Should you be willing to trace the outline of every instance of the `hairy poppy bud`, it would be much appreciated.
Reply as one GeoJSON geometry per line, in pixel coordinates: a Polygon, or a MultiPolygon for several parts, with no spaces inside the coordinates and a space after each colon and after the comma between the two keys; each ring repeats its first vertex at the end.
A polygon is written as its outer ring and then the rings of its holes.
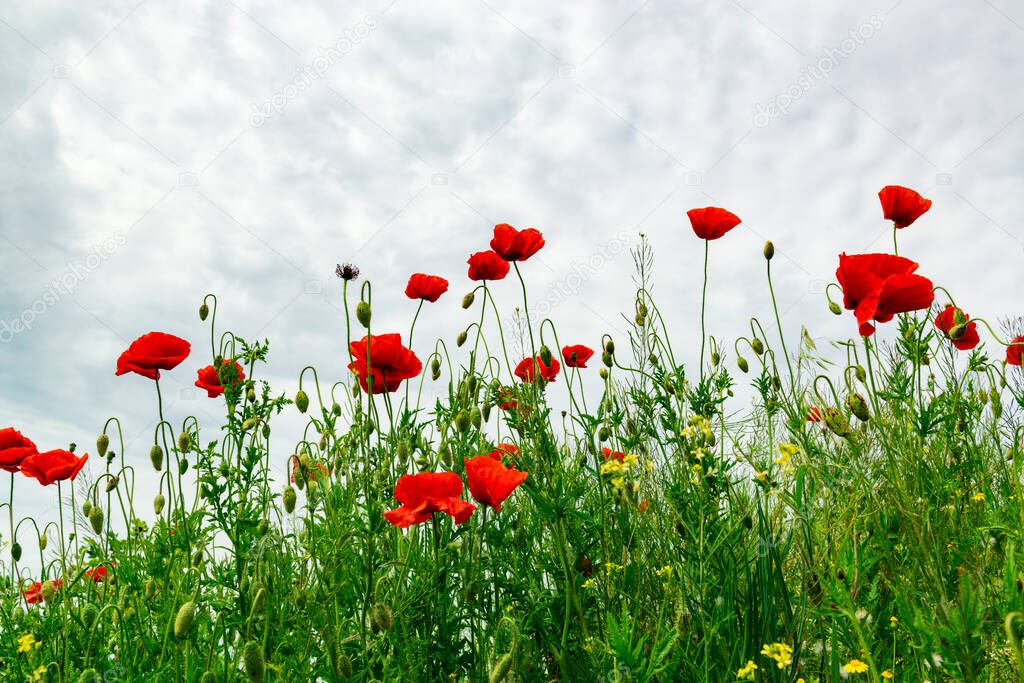
{"type": "Polygon", "coordinates": [[[829,306],[828,304],[829,309],[833,314],[838,316],[842,314],[842,310],[838,304],[829,300],[829,306]]]}
{"type": "Polygon", "coordinates": [[[45,532],[39,536],[38,543],[40,551],[44,551],[48,544],[48,539],[45,532]]]}
{"type": "Polygon", "coordinates": [[[92,502],[87,498],[83,503],[82,508],[82,512],[84,516],[88,517],[92,507],[92,502]]]}
{"type": "Polygon", "coordinates": [[[506,653],[501,657],[497,661],[492,668],[489,675],[489,683],[503,683],[507,678],[512,666],[513,658],[511,654],[506,653]]]}
{"type": "Polygon", "coordinates": [[[56,596],[56,584],[51,580],[43,581],[40,591],[43,600],[48,604],[52,603],[56,596]]]}
{"type": "Polygon", "coordinates": [[[613,358],[612,354],[606,351],[602,355],[602,363],[608,368],[613,367],[613,358]]]}
{"type": "Polygon", "coordinates": [[[359,323],[365,328],[369,329],[371,322],[371,317],[372,317],[370,304],[365,301],[360,301],[356,308],[356,317],[359,323]]]}
{"type": "Polygon", "coordinates": [[[466,309],[470,308],[473,304],[475,300],[475,294],[471,291],[463,297],[462,302],[462,308],[466,309]]]}
{"type": "Polygon", "coordinates": [[[540,357],[544,365],[549,366],[551,365],[552,355],[550,349],[546,345],[542,345],[539,352],[540,357]]]}
{"type": "Polygon", "coordinates": [[[301,413],[305,413],[307,411],[309,404],[309,398],[307,394],[301,389],[297,393],[294,400],[296,406],[301,413]]]}
{"type": "Polygon", "coordinates": [[[371,624],[371,629],[376,633],[385,632],[390,631],[393,625],[393,619],[391,610],[386,604],[378,603],[372,607],[370,616],[371,624]]]}
{"type": "Polygon", "coordinates": [[[745,358],[741,356],[737,356],[737,364],[739,368],[743,373],[747,373],[749,370],[749,366],[748,362],[745,358]]]}
{"type": "Polygon", "coordinates": [[[295,489],[290,484],[284,489],[283,496],[283,502],[286,512],[291,513],[293,512],[296,506],[297,496],[295,489]]]}
{"type": "Polygon", "coordinates": [[[467,332],[464,330],[459,333],[456,340],[457,347],[462,347],[466,342],[468,337],[467,332]]]}
{"type": "Polygon", "coordinates": [[[179,449],[182,453],[187,453],[191,450],[192,440],[190,433],[184,430],[179,436],[177,441],[179,449]]]}
{"type": "Polygon", "coordinates": [[[103,531],[104,514],[102,510],[99,506],[93,506],[88,516],[90,524],[95,533],[99,534],[103,531]]]}
{"type": "Polygon", "coordinates": [[[491,408],[492,408],[490,403],[485,403],[481,412],[482,422],[488,422],[491,412],[491,408]]]}
{"type": "Polygon", "coordinates": [[[608,428],[602,425],[598,432],[598,436],[599,440],[603,442],[608,440],[610,434],[608,428]]]}
{"type": "Polygon", "coordinates": [[[247,392],[246,397],[247,401],[251,403],[255,402],[257,397],[254,390],[251,386],[247,392]]]}
{"type": "Polygon", "coordinates": [[[441,368],[440,359],[434,358],[431,363],[431,376],[432,380],[436,381],[440,376],[441,372],[441,368]]]}
{"type": "Polygon", "coordinates": [[[755,354],[759,356],[763,354],[765,350],[764,346],[762,342],[759,337],[754,337],[751,343],[751,347],[755,354]]]}
{"type": "Polygon", "coordinates": [[[721,360],[720,354],[716,351],[713,351],[711,355],[711,362],[713,367],[717,367],[721,360]]]}
{"type": "Polygon", "coordinates": [[[336,417],[340,416],[342,412],[342,409],[339,403],[334,402],[332,406],[332,414],[336,417]]]}
{"type": "Polygon", "coordinates": [[[99,457],[104,457],[106,454],[109,447],[109,437],[105,434],[101,434],[97,439],[96,445],[99,457]]]}
{"type": "Polygon", "coordinates": [[[157,494],[154,498],[154,503],[153,503],[155,514],[159,516],[164,508],[166,502],[165,497],[161,494],[157,494]]]}
{"type": "Polygon", "coordinates": [[[478,407],[474,406],[470,411],[470,420],[473,427],[478,430],[482,427],[482,421],[481,412],[478,407]]]}
{"type": "Polygon", "coordinates": [[[194,552],[191,562],[194,568],[199,568],[202,564],[204,559],[204,555],[203,550],[200,548],[194,552]]]}
{"type": "Polygon", "coordinates": [[[850,426],[848,420],[840,411],[830,409],[825,411],[825,424],[832,432],[838,436],[845,438],[850,435],[850,426]]]}
{"type": "Polygon", "coordinates": [[[15,541],[11,546],[11,555],[15,563],[16,562],[20,561],[22,554],[22,548],[20,544],[15,541]]]}
{"type": "Polygon", "coordinates": [[[77,683],[102,683],[103,680],[94,668],[88,668],[82,672],[77,680],[77,683]]]}
{"type": "Polygon", "coordinates": [[[853,414],[862,421],[866,422],[870,420],[870,415],[865,398],[856,392],[851,392],[847,398],[847,404],[853,414]]]}
{"type": "Polygon", "coordinates": [[[201,321],[205,321],[207,319],[209,312],[209,308],[207,304],[203,303],[199,308],[199,316],[201,321]]]}
{"type": "Polygon", "coordinates": [[[863,366],[859,365],[855,365],[855,376],[861,383],[865,383],[867,379],[866,371],[863,366]]]}
{"type": "Polygon", "coordinates": [[[183,457],[179,462],[179,473],[184,474],[188,470],[189,464],[187,460],[183,457]]]}
{"type": "Polygon", "coordinates": [[[613,340],[609,339],[605,345],[605,351],[609,354],[615,354],[615,345],[613,340]]]}
{"type": "Polygon", "coordinates": [[[99,609],[94,603],[87,603],[82,606],[80,614],[82,621],[87,629],[92,627],[95,623],[99,614],[99,609]]]}
{"type": "Polygon", "coordinates": [[[600,378],[603,380],[607,380],[609,376],[609,372],[607,368],[600,368],[599,373],[600,378]]]}
{"type": "Polygon", "coordinates": [[[187,636],[192,627],[196,613],[196,604],[192,601],[188,601],[181,605],[176,615],[174,622],[174,636],[181,639],[187,636]]]}
{"type": "Polygon", "coordinates": [[[105,492],[109,493],[114,490],[117,486],[119,482],[119,478],[116,474],[108,479],[105,488],[105,492]]]}
{"type": "Polygon", "coordinates": [[[775,253],[775,249],[773,244],[769,239],[764,246],[763,252],[765,259],[769,261],[773,258],[775,253]]]}
{"type": "Polygon", "coordinates": [[[156,471],[162,471],[164,453],[162,449],[159,445],[155,444],[151,449],[150,454],[151,463],[156,471]]]}

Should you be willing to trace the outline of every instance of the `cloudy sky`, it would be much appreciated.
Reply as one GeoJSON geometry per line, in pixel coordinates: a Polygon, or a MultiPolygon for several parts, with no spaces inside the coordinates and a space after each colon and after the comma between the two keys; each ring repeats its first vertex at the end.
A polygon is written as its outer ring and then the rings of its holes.
{"type": "MultiPolygon", "coordinates": [[[[131,457],[144,465],[156,409],[152,383],[137,376],[113,377],[115,359],[133,338],[154,329],[193,340],[194,356],[163,381],[175,422],[193,413],[210,426],[221,405],[190,389],[197,367],[208,362],[207,329],[195,315],[203,294],[218,294],[220,328],[272,341],[269,377],[278,389],[293,394],[299,369],[311,362],[331,381],[346,376],[336,262],[353,261],[374,284],[376,329],[406,331],[415,307],[401,295],[409,273],[422,270],[449,277],[453,292],[421,316],[417,350],[439,335],[450,341],[472,318],[460,308],[468,253],[485,248],[495,222],[542,229],[548,246],[524,267],[532,306],[554,318],[563,341],[596,344],[602,332],[623,337],[621,312],[631,310],[631,245],[645,232],[656,250],[654,286],[683,357],[696,358],[702,249],[684,219],[688,208],[719,204],[742,216],[745,224],[711,247],[710,331],[734,338],[750,315],[769,315],[760,248],[767,237],[777,244],[776,287],[790,332],[805,324],[814,336],[853,335],[853,321],[828,315],[821,291],[833,279],[837,253],[890,249],[890,235],[875,194],[886,183],[909,185],[935,200],[933,210],[901,235],[901,248],[970,312],[993,319],[1022,310],[1016,281],[1024,255],[1024,88],[1024,7],[1010,0],[899,0],[817,3],[776,0],[535,2],[490,0],[273,3],[265,0],[133,0],[107,3],[5,2],[0,20],[0,426],[15,425],[47,449],[78,442],[88,452],[108,416],[123,419],[131,457]]],[[[53,504],[34,487],[19,487],[18,513],[53,504]]],[[[495,289],[509,309],[519,299],[517,283],[508,279],[495,289]]]]}

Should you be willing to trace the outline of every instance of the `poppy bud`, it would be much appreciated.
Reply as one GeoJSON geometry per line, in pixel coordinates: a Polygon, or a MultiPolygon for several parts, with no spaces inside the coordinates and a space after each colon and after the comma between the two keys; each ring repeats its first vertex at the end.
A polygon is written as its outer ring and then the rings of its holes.
{"type": "Polygon", "coordinates": [[[39,536],[38,543],[40,551],[44,551],[48,544],[48,539],[45,532],[39,536]]]}
{"type": "Polygon", "coordinates": [[[190,433],[184,430],[179,436],[177,441],[179,449],[182,453],[188,453],[190,450],[192,445],[192,441],[190,433]]]}
{"type": "Polygon", "coordinates": [[[977,398],[983,407],[988,404],[989,400],[989,395],[987,391],[982,389],[977,392],[977,398]]]}
{"type": "Polygon", "coordinates": [[[759,356],[763,354],[765,350],[764,346],[762,342],[758,337],[754,337],[751,343],[751,347],[755,354],[759,356]]]}
{"type": "Polygon", "coordinates": [[[598,430],[598,437],[601,442],[607,441],[609,437],[609,431],[607,427],[603,426],[598,430]]]}
{"type": "Polygon", "coordinates": [[[334,402],[332,406],[332,414],[337,417],[341,415],[342,409],[339,403],[334,402]]]}
{"type": "Polygon", "coordinates": [[[99,534],[103,531],[104,514],[102,510],[99,506],[93,506],[88,516],[90,524],[95,533],[99,534]]]}
{"type": "Polygon", "coordinates": [[[283,498],[283,502],[286,512],[291,513],[294,511],[296,505],[297,497],[295,489],[289,484],[284,490],[282,498],[283,498]]]}
{"type": "Polygon", "coordinates": [[[83,503],[82,507],[82,511],[84,516],[88,517],[92,507],[92,502],[87,498],[83,503]]]}
{"type": "Polygon", "coordinates": [[[829,306],[828,304],[829,309],[833,314],[838,316],[842,314],[842,310],[838,304],[829,300],[829,306]]]}
{"type": "Polygon", "coordinates": [[[15,563],[16,562],[20,561],[22,554],[22,548],[20,544],[15,541],[11,546],[11,555],[15,563]]]}
{"type": "Polygon", "coordinates": [[[48,604],[52,603],[56,595],[56,586],[52,580],[46,580],[42,585],[40,590],[43,600],[48,604]]]}
{"type": "Polygon", "coordinates": [[[252,403],[256,401],[256,394],[253,388],[250,387],[247,392],[246,397],[248,402],[252,403]]]}
{"type": "Polygon", "coordinates": [[[390,631],[393,625],[393,619],[391,610],[386,604],[378,603],[372,607],[370,616],[371,622],[371,628],[374,633],[385,632],[390,631]]]}
{"type": "Polygon", "coordinates": [[[114,490],[117,486],[119,482],[119,478],[116,474],[108,479],[105,488],[105,492],[109,493],[114,490]]]}
{"type": "Polygon", "coordinates": [[[489,683],[503,683],[507,678],[512,666],[513,659],[512,654],[506,653],[495,663],[490,672],[489,677],[489,683]]]}
{"type": "Polygon", "coordinates": [[[101,434],[97,439],[96,445],[99,457],[103,457],[105,456],[109,446],[109,437],[105,434],[101,434]]]}
{"type": "Polygon", "coordinates": [[[181,639],[187,636],[193,624],[196,612],[196,606],[193,601],[189,601],[182,604],[176,615],[174,623],[174,636],[181,639]]]}
{"type": "Polygon", "coordinates": [[[96,605],[92,603],[87,603],[82,606],[80,614],[81,619],[87,629],[92,627],[95,623],[99,615],[99,611],[96,605]]]}
{"type": "Polygon", "coordinates": [[[861,383],[865,383],[867,379],[866,371],[862,365],[856,365],[855,368],[855,376],[861,383]]]}
{"type": "Polygon", "coordinates": [[[749,370],[749,365],[746,359],[741,356],[737,356],[737,364],[739,368],[743,373],[747,373],[749,370]]]}
{"type": "Polygon", "coordinates": [[[161,471],[162,469],[164,453],[162,449],[159,445],[155,444],[151,449],[150,454],[151,463],[156,471],[161,471]]]}
{"type": "Polygon", "coordinates": [[[77,680],[77,683],[102,683],[102,679],[94,668],[89,668],[82,672],[77,680]]]}
{"type": "Polygon", "coordinates": [[[551,364],[552,355],[550,349],[546,345],[542,345],[539,353],[541,360],[545,366],[550,366],[551,364]]]}
{"type": "Polygon", "coordinates": [[[459,333],[456,340],[457,347],[462,347],[466,342],[468,337],[467,332],[464,330],[459,333]]]}
{"type": "Polygon", "coordinates": [[[153,503],[155,514],[159,516],[162,512],[165,505],[165,497],[161,494],[157,494],[154,498],[154,503],[153,503]]]}
{"type": "Polygon", "coordinates": [[[827,427],[836,435],[844,438],[850,435],[850,426],[846,417],[839,410],[827,410],[825,413],[825,422],[827,427]]]}
{"type": "Polygon", "coordinates": [[[764,246],[763,253],[766,260],[770,261],[773,257],[775,253],[775,249],[773,244],[769,239],[764,246]]]}
{"type": "Polygon", "coordinates": [[[602,362],[607,368],[611,368],[613,365],[613,358],[612,354],[608,352],[604,352],[602,355],[602,362]]]}
{"type": "Polygon", "coordinates": [[[201,321],[205,321],[207,318],[209,313],[209,309],[208,305],[204,302],[199,308],[199,316],[201,321]]]}
{"type": "Polygon", "coordinates": [[[600,378],[603,380],[607,380],[609,376],[609,372],[607,368],[600,368],[599,373],[600,378]]]}
{"type": "Polygon", "coordinates": [[[466,309],[470,308],[473,304],[475,299],[475,295],[472,291],[465,295],[462,301],[462,308],[466,309]]]}
{"type": "Polygon", "coordinates": [[[474,428],[478,430],[481,428],[482,424],[481,412],[478,407],[474,406],[470,411],[470,420],[474,428]]]}
{"type": "Polygon", "coordinates": [[[179,462],[179,473],[184,475],[187,470],[189,466],[188,462],[184,457],[179,462]]]}
{"type": "Polygon", "coordinates": [[[356,308],[356,317],[359,322],[364,328],[369,329],[371,321],[371,306],[365,301],[360,301],[356,308]]]}
{"type": "Polygon", "coordinates": [[[441,372],[440,371],[441,366],[439,358],[434,358],[431,363],[431,374],[432,380],[436,381],[440,376],[441,372]]]}
{"type": "Polygon", "coordinates": [[[711,355],[711,362],[713,367],[717,367],[721,360],[720,354],[716,351],[713,351],[711,355]]]}
{"type": "Polygon", "coordinates": [[[191,563],[194,568],[198,568],[202,565],[204,557],[203,549],[199,548],[194,553],[192,557],[191,563]]]}
{"type": "Polygon", "coordinates": [[[157,596],[159,590],[159,586],[155,579],[150,579],[145,585],[145,596],[151,600],[157,596]]]}
{"type": "Polygon", "coordinates": [[[853,414],[862,421],[866,422],[870,420],[870,415],[865,398],[856,392],[851,392],[847,398],[847,404],[853,414]]]}
{"type": "Polygon", "coordinates": [[[296,406],[301,413],[305,413],[307,411],[309,404],[309,399],[307,394],[301,389],[297,393],[294,400],[296,406]]]}

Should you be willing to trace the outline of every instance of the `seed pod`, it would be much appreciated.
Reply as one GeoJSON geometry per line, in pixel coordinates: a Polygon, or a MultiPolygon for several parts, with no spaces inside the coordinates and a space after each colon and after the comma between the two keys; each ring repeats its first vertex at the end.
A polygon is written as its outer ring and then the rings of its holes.
{"type": "Polygon", "coordinates": [[[96,445],[99,457],[104,457],[106,454],[109,447],[109,437],[105,434],[101,434],[97,439],[96,445]]]}
{"type": "Polygon", "coordinates": [[[104,516],[103,510],[98,506],[93,506],[88,517],[91,526],[95,533],[99,534],[102,533],[103,528],[104,516]]]}
{"type": "Polygon", "coordinates": [[[179,449],[182,453],[186,453],[190,452],[192,444],[192,439],[190,433],[184,430],[178,437],[177,441],[179,449]]]}
{"type": "Polygon", "coordinates": [[[192,627],[196,613],[196,606],[193,601],[189,601],[182,604],[176,615],[174,623],[174,633],[175,637],[181,639],[187,636],[192,627]]]}
{"type": "Polygon", "coordinates": [[[16,542],[11,545],[11,553],[12,559],[16,562],[20,561],[22,554],[22,548],[20,544],[16,542]]]}
{"type": "Polygon", "coordinates": [[[864,423],[870,420],[870,415],[865,398],[856,392],[851,392],[847,398],[847,404],[853,414],[864,423]]]}
{"type": "Polygon", "coordinates": [[[775,249],[773,244],[769,239],[764,246],[763,253],[766,260],[770,261],[773,257],[775,253],[775,249]]]}
{"type": "Polygon", "coordinates": [[[96,621],[99,615],[99,609],[94,603],[87,603],[82,606],[80,614],[81,619],[87,629],[92,628],[96,621]]]}
{"type": "Polygon", "coordinates": [[[842,314],[842,310],[839,305],[834,302],[829,301],[828,308],[833,314],[838,316],[842,314]]]}
{"type": "Polygon", "coordinates": [[[471,291],[463,297],[461,305],[463,309],[467,309],[472,306],[475,300],[475,295],[473,291],[471,291]]]}
{"type": "Polygon", "coordinates": [[[290,513],[294,512],[297,499],[297,495],[294,487],[289,485],[284,489],[283,496],[283,502],[286,512],[290,513]]]}
{"type": "Polygon", "coordinates": [[[166,502],[164,495],[158,493],[154,498],[154,503],[153,503],[155,514],[159,516],[161,514],[166,502]]]}
{"type": "Polygon", "coordinates": [[[164,454],[162,449],[159,445],[155,444],[151,449],[150,454],[151,463],[156,471],[161,471],[163,466],[163,460],[164,454]]]}
{"type": "Polygon", "coordinates": [[[304,391],[300,389],[297,393],[294,400],[296,406],[301,413],[305,413],[307,411],[309,404],[309,397],[304,391]]]}
{"type": "Polygon", "coordinates": [[[371,628],[374,633],[377,633],[390,631],[393,625],[393,619],[391,610],[386,604],[378,603],[372,607],[370,616],[371,624],[371,628]]]}
{"type": "Polygon", "coordinates": [[[370,305],[365,301],[360,301],[356,308],[356,317],[359,323],[365,328],[369,329],[372,315],[370,305]]]}
{"type": "Polygon", "coordinates": [[[245,670],[250,680],[259,682],[263,680],[265,673],[265,663],[263,649],[259,642],[255,641],[249,641],[245,646],[243,652],[243,659],[245,670]]]}
{"type": "Polygon", "coordinates": [[[506,653],[495,663],[490,672],[489,677],[489,683],[503,683],[507,678],[512,666],[513,658],[511,654],[506,653]]]}
{"type": "Polygon", "coordinates": [[[751,347],[755,354],[759,356],[763,354],[765,350],[763,343],[760,338],[754,337],[751,343],[751,347]]]}

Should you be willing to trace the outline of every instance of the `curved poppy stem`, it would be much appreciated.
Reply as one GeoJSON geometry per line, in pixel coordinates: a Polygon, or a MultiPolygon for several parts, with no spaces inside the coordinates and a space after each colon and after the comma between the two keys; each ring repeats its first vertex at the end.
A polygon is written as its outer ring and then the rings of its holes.
{"type": "Polygon", "coordinates": [[[701,333],[700,374],[702,380],[704,373],[704,362],[706,335],[705,330],[705,320],[706,298],[708,279],[709,241],[705,239],[703,282],[701,306],[701,333]]]}
{"type": "Polygon", "coordinates": [[[536,348],[532,332],[532,324],[530,318],[526,286],[517,262],[511,263],[515,269],[516,273],[521,285],[524,307],[524,313],[530,338],[531,351],[531,355],[536,365],[536,348]]]}

